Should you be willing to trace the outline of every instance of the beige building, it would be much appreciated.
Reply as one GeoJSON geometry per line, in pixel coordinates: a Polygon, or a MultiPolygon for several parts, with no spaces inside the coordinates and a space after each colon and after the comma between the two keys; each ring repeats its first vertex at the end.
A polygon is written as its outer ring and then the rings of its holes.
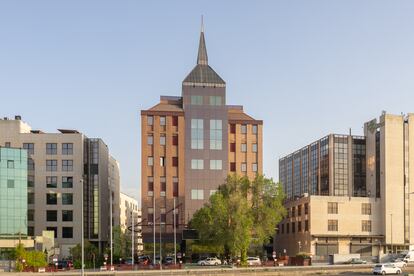
{"type": "Polygon", "coordinates": [[[414,114],[402,115],[391,115],[384,112],[378,120],[374,119],[364,124],[364,136],[338,135],[329,135],[279,160],[279,177],[287,196],[286,205],[288,216],[279,224],[274,243],[276,252],[293,256],[300,251],[311,253],[316,261],[326,261],[330,254],[342,254],[359,253],[365,259],[376,259],[388,253],[395,253],[414,248],[414,216],[410,215],[410,208],[414,203],[412,194],[414,190],[414,170],[409,164],[414,161],[414,114]]]}
{"type": "MultiPolygon", "coordinates": [[[[91,139],[75,130],[60,129],[58,133],[45,133],[40,130],[34,130],[26,123],[21,120],[19,115],[12,119],[5,118],[0,120],[0,145],[26,149],[28,153],[28,206],[27,215],[28,221],[27,232],[28,236],[41,236],[44,230],[54,231],[55,246],[59,247],[60,257],[68,256],[70,248],[81,242],[81,218],[84,217],[85,237],[103,251],[109,239],[109,195],[111,174],[119,174],[117,165],[110,168],[110,157],[107,145],[100,139],[91,139]],[[82,204],[84,202],[84,214],[80,213],[82,204]],[[82,183],[83,185],[84,200],[82,202],[82,183]]],[[[111,183],[115,193],[119,190],[119,181],[111,183]]],[[[113,214],[119,214],[118,203],[113,210],[113,214]]]]}
{"type": "Polygon", "coordinates": [[[132,223],[134,226],[134,249],[135,253],[139,255],[143,250],[142,232],[141,221],[142,217],[141,216],[141,211],[138,207],[138,201],[133,197],[121,192],[120,195],[120,225],[122,231],[130,236],[132,232],[132,223]]]}

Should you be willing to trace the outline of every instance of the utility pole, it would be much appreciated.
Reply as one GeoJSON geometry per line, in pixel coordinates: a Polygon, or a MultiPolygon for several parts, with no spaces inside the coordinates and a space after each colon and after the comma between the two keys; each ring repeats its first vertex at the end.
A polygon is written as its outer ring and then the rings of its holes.
{"type": "Polygon", "coordinates": [[[112,190],[110,190],[110,256],[111,254],[110,261],[111,268],[112,270],[113,262],[113,218],[112,201],[112,190]]]}
{"type": "Polygon", "coordinates": [[[134,213],[132,209],[131,213],[132,227],[131,235],[132,239],[131,243],[132,243],[131,249],[132,259],[132,267],[134,267],[134,213]]]}
{"type": "Polygon", "coordinates": [[[176,253],[176,199],[174,196],[173,203],[173,222],[174,226],[173,224],[174,240],[174,263],[176,266],[176,257],[177,259],[176,255],[177,251],[176,253]]]}
{"type": "Polygon", "coordinates": [[[156,231],[155,224],[155,194],[153,194],[153,264],[155,263],[156,259],[156,238],[155,229],[156,231]]]}
{"type": "Polygon", "coordinates": [[[162,229],[161,218],[160,220],[160,225],[159,223],[160,227],[159,242],[159,243],[160,251],[159,249],[160,255],[160,270],[162,270],[162,229]]]}
{"type": "Polygon", "coordinates": [[[84,183],[83,179],[80,180],[81,188],[81,236],[82,234],[81,239],[81,276],[84,276],[84,187],[83,183],[84,183]]]}

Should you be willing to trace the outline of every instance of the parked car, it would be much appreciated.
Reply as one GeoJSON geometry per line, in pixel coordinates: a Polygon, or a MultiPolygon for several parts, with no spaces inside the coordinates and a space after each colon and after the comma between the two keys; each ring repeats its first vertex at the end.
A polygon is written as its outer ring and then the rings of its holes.
{"type": "Polygon", "coordinates": [[[400,258],[398,258],[391,262],[393,264],[397,267],[399,268],[403,268],[406,267],[407,263],[402,259],[400,258]]]}
{"type": "Polygon", "coordinates": [[[165,257],[163,261],[164,261],[165,264],[169,265],[174,264],[174,258],[170,256],[166,256],[168,257],[165,257]]]}
{"type": "Polygon", "coordinates": [[[72,261],[68,260],[60,260],[62,261],[58,261],[58,265],[57,266],[58,270],[68,270],[73,269],[73,265],[72,261]]]}
{"type": "Polygon", "coordinates": [[[347,263],[348,264],[364,264],[368,263],[366,261],[359,258],[354,258],[350,259],[347,263]]]}
{"type": "Polygon", "coordinates": [[[221,260],[215,257],[211,257],[198,261],[198,263],[196,264],[203,266],[207,266],[205,265],[209,266],[213,265],[218,266],[216,265],[221,265],[221,260]]]}
{"type": "Polygon", "coordinates": [[[384,275],[389,274],[401,274],[402,270],[391,263],[386,263],[388,264],[378,264],[374,266],[373,270],[373,274],[380,274],[384,275]]]}
{"type": "Polygon", "coordinates": [[[151,260],[149,256],[139,256],[138,259],[138,264],[147,265],[151,263],[151,260]]]}
{"type": "Polygon", "coordinates": [[[260,258],[256,257],[248,257],[247,260],[248,265],[251,266],[261,266],[262,263],[261,262],[260,258]]]}

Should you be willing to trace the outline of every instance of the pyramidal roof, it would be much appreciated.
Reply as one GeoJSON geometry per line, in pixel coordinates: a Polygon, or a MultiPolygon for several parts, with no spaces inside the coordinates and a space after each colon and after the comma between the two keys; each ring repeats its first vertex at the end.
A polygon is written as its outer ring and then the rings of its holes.
{"type": "Polygon", "coordinates": [[[183,81],[183,85],[202,85],[209,86],[214,85],[221,86],[225,86],[225,82],[208,64],[208,58],[204,34],[204,28],[203,23],[201,28],[199,44],[197,60],[197,64],[189,74],[183,81]]]}

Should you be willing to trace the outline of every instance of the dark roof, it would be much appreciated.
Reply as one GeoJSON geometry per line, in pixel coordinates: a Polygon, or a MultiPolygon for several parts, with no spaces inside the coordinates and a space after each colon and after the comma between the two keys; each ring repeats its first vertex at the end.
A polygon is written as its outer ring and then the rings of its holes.
{"type": "Polygon", "coordinates": [[[205,41],[203,26],[200,35],[198,54],[197,60],[197,64],[194,68],[184,80],[183,84],[191,85],[200,84],[212,84],[225,85],[224,81],[208,64],[208,59],[205,41]]]}

